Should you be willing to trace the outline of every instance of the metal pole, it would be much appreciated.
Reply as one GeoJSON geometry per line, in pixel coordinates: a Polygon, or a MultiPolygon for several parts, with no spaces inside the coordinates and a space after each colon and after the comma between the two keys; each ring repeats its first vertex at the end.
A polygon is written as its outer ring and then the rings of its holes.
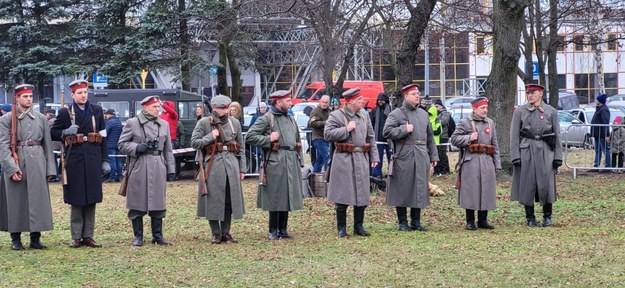
{"type": "Polygon", "coordinates": [[[429,33],[427,29],[426,28],[424,35],[424,62],[425,68],[424,66],[425,76],[424,74],[425,80],[424,78],[425,83],[424,92],[426,96],[430,94],[430,88],[429,61],[429,33]]]}

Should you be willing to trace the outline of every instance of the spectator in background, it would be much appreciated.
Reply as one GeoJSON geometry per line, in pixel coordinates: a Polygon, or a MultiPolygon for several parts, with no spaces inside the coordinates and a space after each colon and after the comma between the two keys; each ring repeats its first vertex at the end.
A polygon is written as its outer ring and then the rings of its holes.
{"type": "Polygon", "coordinates": [[[121,178],[122,170],[122,164],[121,153],[118,148],[118,143],[122,130],[123,126],[114,109],[107,109],[104,114],[104,118],[106,119],[106,123],[105,127],[106,131],[106,139],[108,152],[110,161],[111,171],[109,175],[107,182],[119,182],[121,178]]]}
{"type": "MultiPolygon", "coordinates": [[[[177,142],[174,144],[177,145],[172,148],[175,149],[180,149],[185,148],[185,139],[186,135],[185,132],[186,132],[183,124],[179,119],[178,121],[176,131],[177,142]]],[[[174,152],[175,160],[175,176],[174,180],[178,180],[180,178],[180,174],[182,157],[181,155],[176,155],[174,152]]]]}
{"type": "MultiPolygon", "coordinates": [[[[598,168],[600,166],[602,153],[605,153],[605,168],[611,168],[610,151],[610,126],[591,126],[591,134],[595,141],[595,156],[594,167],[598,168]]],[[[602,94],[596,97],[596,111],[591,121],[591,124],[610,124],[610,112],[608,107],[606,104],[607,96],[606,94],[602,94]]],[[[603,170],[593,169],[592,172],[609,172],[609,170],[603,170]]]]}
{"type": "Polygon", "coordinates": [[[241,127],[243,127],[244,126],[244,122],[243,111],[241,104],[237,102],[233,102],[229,105],[229,109],[230,115],[240,121],[241,127]]]}
{"type": "Polygon", "coordinates": [[[5,103],[3,104],[2,104],[0,112],[1,113],[0,116],[4,115],[12,110],[11,104],[9,103],[5,103]]]}
{"type": "Polygon", "coordinates": [[[428,112],[429,116],[429,120],[432,127],[434,138],[436,145],[440,144],[440,137],[442,133],[442,126],[439,119],[438,118],[438,111],[435,106],[430,106],[426,111],[428,112]]]}
{"type": "Polygon", "coordinates": [[[322,169],[327,169],[328,158],[329,154],[329,142],[324,139],[324,132],[325,124],[329,116],[330,110],[330,97],[327,95],[323,95],[319,101],[319,105],[312,110],[308,124],[312,129],[312,142],[315,152],[315,158],[310,157],[313,162],[313,172],[316,173],[321,172],[322,169]]]}
{"type": "Polygon", "coordinates": [[[331,111],[334,111],[339,109],[340,107],[340,101],[338,99],[334,98],[331,101],[331,111]]]}
{"type": "MultiPolygon", "coordinates": [[[[434,105],[438,111],[438,118],[441,124],[442,130],[440,137],[440,144],[447,144],[449,140],[455,129],[455,122],[452,117],[450,113],[448,112],[440,99],[436,99],[432,101],[434,105]]],[[[446,153],[448,148],[448,145],[438,145],[437,148],[440,162],[438,164],[434,169],[434,174],[437,175],[449,174],[450,172],[449,161],[446,153]]]]}
{"type": "MultiPolygon", "coordinates": [[[[250,128],[256,122],[258,118],[264,115],[267,111],[267,104],[264,102],[260,102],[259,106],[256,112],[253,116],[250,123],[250,128]]],[[[259,156],[261,155],[263,150],[259,147],[254,147],[252,148],[254,153],[259,156]]]]}
{"type": "Polygon", "coordinates": [[[196,107],[195,112],[197,120],[198,121],[203,117],[204,117],[205,112],[204,114],[205,109],[204,108],[204,104],[202,103],[198,103],[196,107]]]}
{"type": "Polygon", "coordinates": [[[373,127],[376,144],[380,161],[379,165],[373,167],[371,172],[372,176],[380,178],[382,175],[382,171],[384,151],[386,152],[387,163],[390,162],[391,152],[388,143],[385,142],[387,141],[383,135],[383,130],[386,120],[392,109],[389,104],[389,100],[388,96],[384,93],[380,93],[377,98],[376,107],[371,111],[370,116],[371,123],[373,127]],[[384,142],[386,143],[381,144],[380,142],[384,142]]]}
{"type": "MultiPolygon", "coordinates": [[[[45,114],[48,122],[47,123],[50,128],[53,124],[56,119],[56,111],[52,109],[48,109],[45,114]]],[[[56,173],[57,171],[56,177],[50,180],[47,181],[51,182],[58,182],[59,180],[60,163],[57,161],[59,161],[60,153],[54,153],[55,160],[56,164],[56,173]]],[[[52,141],[52,147],[53,151],[59,151],[62,149],[62,145],[61,141],[52,141]]]]}
{"type": "MultiPolygon", "coordinates": [[[[618,125],[622,125],[622,116],[616,116],[614,120],[614,126],[611,135],[611,140],[612,164],[611,162],[613,168],[623,168],[623,158],[625,150],[625,127],[621,126],[615,126],[618,125]]],[[[614,173],[622,173],[622,170],[613,170],[614,173]]]]}
{"type": "MultiPolygon", "coordinates": [[[[178,119],[178,113],[176,112],[175,105],[173,101],[168,100],[163,103],[162,107],[164,110],[162,114],[160,115],[160,119],[164,120],[169,124],[169,128],[172,145],[172,147],[178,147],[177,132],[176,134],[178,119]]],[[[167,181],[175,181],[175,173],[172,177],[168,175],[167,181]]]]}

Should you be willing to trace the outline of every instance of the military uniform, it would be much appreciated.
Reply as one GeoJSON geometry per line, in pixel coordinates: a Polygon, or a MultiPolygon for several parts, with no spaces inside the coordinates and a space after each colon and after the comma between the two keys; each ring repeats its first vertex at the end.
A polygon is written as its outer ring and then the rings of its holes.
{"type": "MultiPolygon", "coordinates": [[[[257,119],[246,135],[246,143],[252,146],[264,148],[264,167],[267,182],[259,185],[257,200],[257,207],[269,212],[269,239],[274,240],[280,238],[291,238],[287,231],[288,219],[288,211],[299,210],[303,208],[303,199],[300,167],[303,167],[303,156],[301,150],[301,146],[299,130],[294,118],[285,111],[277,108],[274,103],[267,113],[257,119]],[[272,132],[279,132],[279,138],[277,142],[271,142],[270,136],[272,132]]],[[[277,101],[291,97],[290,91],[280,90],[271,94],[272,100],[277,101]]]]}
{"type": "MultiPolygon", "coordinates": [[[[427,230],[421,224],[421,209],[430,205],[428,186],[430,171],[430,163],[434,162],[439,160],[436,145],[433,134],[432,125],[430,125],[429,116],[425,110],[404,101],[401,108],[396,109],[389,114],[383,131],[385,139],[390,139],[393,145],[394,175],[388,178],[386,201],[387,205],[396,206],[399,228],[402,232],[414,230],[423,231],[427,230]],[[410,207],[411,222],[409,227],[407,221],[407,207],[410,207]],[[413,130],[410,134],[406,128],[408,123],[413,125],[413,130]]],[[[403,95],[419,88],[414,84],[402,88],[403,95]]]]}
{"type": "MultiPolygon", "coordinates": [[[[222,242],[235,242],[230,233],[231,219],[242,219],[245,212],[240,176],[245,171],[246,163],[243,138],[240,123],[236,118],[229,116],[227,112],[222,116],[213,110],[212,116],[202,118],[196,125],[191,136],[191,144],[193,148],[203,151],[201,165],[204,165],[206,191],[199,190],[198,196],[197,215],[208,219],[213,237],[211,243],[218,244],[222,242]],[[219,130],[219,138],[214,138],[212,132],[215,128],[219,130]]],[[[228,96],[219,95],[211,99],[211,105],[215,108],[227,108],[231,101],[228,96]]]]}
{"type": "MultiPolygon", "coordinates": [[[[65,168],[67,176],[67,183],[63,185],[64,202],[71,205],[71,232],[73,241],[69,246],[75,248],[83,246],[96,247],[102,247],[93,240],[93,234],[95,222],[95,213],[96,203],[102,202],[102,175],[110,172],[105,136],[105,122],[102,109],[99,105],[91,104],[88,100],[79,106],[75,101],[67,108],[61,108],[55,122],[51,128],[52,141],[64,141],[65,168]]],[[[87,82],[83,80],[76,80],[69,84],[73,97],[80,99],[80,93],[87,93],[87,82]]]]}
{"type": "MultiPolygon", "coordinates": [[[[174,174],[175,170],[174,156],[172,152],[172,144],[170,136],[169,124],[165,121],[142,111],[136,117],[128,120],[123,128],[122,133],[119,139],[118,148],[122,153],[130,156],[126,199],[126,208],[129,209],[128,216],[132,223],[135,238],[133,244],[140,247],[143,243],[143,216],[148,213],[151,219],[152,243],[160,245],[170,244],[163,239],[162,230],[163,219],[166,215],[166,179],[174,174]]],[[[143,106],[160,103],[158,96],[148,96],[140,102],[143,106]]]]}
{"type": "MultiPolygon", "coordinates": [[[[501,168],[495,125],[493,120],[487,117],[483,118],[473,112],[470,118],[465,118],[460,121],[450,139],[452,144],[461,149],[460,169],[458,173],[461,183],[458,193],[458,205],[466,210],[466,230],[472,230],[477,228],[494,229],[492,225],[488,224],[487,218],[488,210],[496,210],[496,170],[501,168]],[[471,141],[470,137],[476,131],[478,136],[476,140],[471,141]],[[475,210],[478,210],[478,223],[476,228],[475,222],[475,210]]],[[[478,98],[473,101],[473,108],[488,104],[487,98],[478,98]]]]}
{"type": "MultiPolygon", "coordinates": [[[[511,191],[511,200],[518,201],[525,206],[526,217],[529,226],[537,226],[534,214],[534,201],[539,202],[543,207],[544,226],[551,226],[552,205],[557,199],[555,178],[557,169],[562,163],[562,151],[559,136],[560,129],[557,114],[557,110],[543,102],[536,108],[530,104],[519,106],[515,111],[512,118],[510,133],[510,155],[513,165],[513,179],[511,191]]],[[[540,89],[539,85],[528,85],[528,89],[540,89]]]]}
{"type": "MultiPolygon", "coordinates": [[[[30,108],[24,112],[16,103],[16,146],[19,163],[15,162],[10,149],[12,112],[10,112],[0,118],[0,158],[3,168],[2,178],[3,185],[0,186],[0,230],[11,232],[12,248],[16,250],[24,250],[21,241],[21,232],[30,232],[30,248],[39,249],[45,248],[40,241],[41,231],[53,230],[53,223],[49,190],[47,181],[47,177],[55,177],[56,171],[49,128],[45,115],[35,111],[30,108]],[[11,178],[17,172],[21,173],[22,180],[16,182],[11,178]]],[[[32,95],[32,85],[25,84],[15,87],[15,97],[30,93],[32,95]]]]}
{"type": "MultiPolygon", "coordinates": [[[[363,110],[357,111],[350,110],[347,104],[341,109],[331,112],[324,129],[324,137],[327,141],[332,142],[335,148],[330,162],[329,175],[328,200],[335,203],[337,226],[339,238],[347,236],[346,227],[346,212],[348,206],[354,206],[354,233],[363,236],[369,236],[369,232],[363,227],[365,209],[369,203],[369,189],[370,163],[379,162],[378,153],[375,142],[374,131],[367,113],[363,110]],[[350,132],[346,128],[351,121],[356,122],[356,128],[350,132]]],[[[344,91],[343,97],[348,102],[361,96],[359,87],[344,91]]]]}

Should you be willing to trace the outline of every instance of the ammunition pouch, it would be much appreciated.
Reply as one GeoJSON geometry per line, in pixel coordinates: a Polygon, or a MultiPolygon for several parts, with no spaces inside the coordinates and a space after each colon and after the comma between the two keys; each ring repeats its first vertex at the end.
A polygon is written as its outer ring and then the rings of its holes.
{"type": "Polygon", "coordinates": [[[280,143],[276,142],[273,142],[269,145],[271,145],[270,148],[272,151],[276,152],[280,150],[280,143]]]}
{"type": "Polygon", "coordinates": [[[371,148],[371,144],[367,143],[363,144],[363,146],[361,147],[356,147],[355,144],[349,143],[335,143],[336,149],[337,152],[342,153],[352,153],[356,152],[367,153],[369,152],[371,148]]]}
{"type": "Polygon", "coordinates": [[[228,152],[235,153],[235,154],[240,152],[240,145],[236,142],[233,141],[225,145],[221,142],[217,142],[216,144],[207,146],[205,149],[206,149],[207,156],[208,155],[216,153],[228,152]]]}
{"type": "Polygon", "coordinates": [[[240,151],[240,147],[239,143],[238,143],[234,141],[230,141],[232,142],[228,143],[227,148],[228,148],[227,151],[233,153],[238,154],[240,151]]]}
{"type": "Polygon", "coordinates": [[[493,145],[483,144],[470,144],[467,148],[467,150],[471,153],[476,154],[481,153],[485,154],[492,155],[495,153],[495,148],[493,145]]]}
{"type": "Polygon", "coordinates": [[[68,145],[72,144],[73,145],[77,145],[82,144],[85,142],[93,143],[94,144],[98,144],[102,143],[102,138],[103,138],[99,133],[91,132],[93,133],[88,133],[87,136],[81,133],[74,135],[70,135],[65,137],[65,144],[68,145]]]}

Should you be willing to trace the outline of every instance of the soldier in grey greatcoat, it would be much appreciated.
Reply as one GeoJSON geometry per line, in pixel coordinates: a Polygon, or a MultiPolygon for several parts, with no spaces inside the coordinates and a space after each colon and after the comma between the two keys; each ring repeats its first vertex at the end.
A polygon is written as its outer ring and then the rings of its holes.
{"type": "Polygon", "coordinates": [[[219,95],[211,99],[212,115],[202,118],[196,125],[192,133],[191,142],[192,147],[203,152],[203,158],[200,165],[204,165],[205,183],[206,191],[201,187],[198,196],[197,216],[208,219],[212,234],[211,242],[216,245],[222,242],[237,243],[230,234],[231,219],[241,219],[245,211],[241,182],[245,177],[246,159],[244,153],[244,145],[240,123],[236,118],[229,116],[229,105],[232,99],[223,95],[219,95]]]}
{"type": "Polygon", "coordinates": [[[525,213],[528,226],[533,227],[539,226],[534,215],[534,202],[539,202],[543,207],[543,221],[542,226],[547,227],[552,225],[552,205],[556,200],[556,172],[558,167],[562,165],[562,151],[559,136],[560,129],[557,114],[557,110],[542,101],[544,87],[536,84],[528,84],[526,90],[527,104],[518,107],[513,114],[510,131],[510,155],[513,165],[513,179],[511,191],[511,200],[516,200],[525,206],[525,213]]]}
{"type": "Polygon", "coordinates": [[[466,210],[466,230],[487,229],[495,229],[487,222],[488,210],[496,210],[496,172],[501,171],[501,165],[494,121],[487,117],[488,111],[488,98],[480,97],[472,101],[473,114],[468,118],[463,118],[458,124],[450,139],[452,144],[461,149],[460,168],[458,172],[461,181],[461,185],[458,192],[458,205],[466,210]],[[478,222],[475,226],[475,210],[478,210],[478,222]]]}
{"type": "Polygon", "coordinates": [[[394,176],[389,174],[386,199],[387,205],[396,206],[399,227],[399,231],[426,231],[425,227],[421,225],[421,209],[430,205],[428,186],[431,165],[435,167],[439,159],[434,137],[428,114],[424,109],[419,109],[420,98],[419,85],[411,84],[402,88],[402,93],[404,97],[404,101],[401,107],[391,112],[388,117],[383,131],[384,137],[392,141],[394,154],[394,167],[388,167],[394,170],[394,176]],[[407,207],[410,207],[411,222],[409,227],[407,221],[407,207]]]}
{"type": "Polygon", "coordinates": [[[143,246],[143,216],[147,214],[151,217],[152,243],[159,245],[171,245],[163,239],[162,229],[163,219],[166,215],[166,182],[167,176],[171,177],[175,172],[175,165],[168,123],[158,117],[162,103],[158,96],[148,96],[140,102],[143,108],[137,116],[128,120],[123,128],[122,133],[119,139],[118,148],[122,153],[130,156],[127,173],[128,180],[127,185],[126,206],[128,210],[128,217],[132,224],[134,237],[133,246],[143,246]]]}
{"type": "Polygon", "coordinates": [[[344,92],[342,96],[346,102],[343,108],[331,112],[324,129],[324,138],[330,142],[334,142],[334,152],[331,158],[331,165],[328,171],[329,175],[328,200],[335,203],[338,237],[347,237],[346,224],[346,214],[348,206],[354,206],[354,234],[367,237],[371,234],[363,227],[365,209],[369,203],[369,196],[370,190],[369,185],[370,167],[376,167],[379,163],[379,158],[376,146],[374,131],[368,113],[363,110],[364,100],[359,88],[353,88],[344,92]]]}
{"type": "Polygon", "coordinates": [[[259,179],[261,183],[259,187],[257,199],[257,207],[269,212],[269,240],[286,239],[292,238],[287,231],[289,211],[303,209],[303,200],[301,176],[301,167],[303,167],[303,155],[301,151],[301,143],[299,130],[294,118],[288,114],[291,103],[291,92],[284,90],[279,90],[271,94],[273,104],[267,113],[257,119],[246,135],[246,143],[252,146],[264,148],[264,157],[263,162],[266,179],[259,179]]]}
{"type": "Polygon", "coordinates": [[[13,157],[10,147],[12,112],[8,113],[0,118],[0,159],[3,169],[1,176],[3,184],[0,188],[0,230],[10,232],[13,250],[25,250],[20,238],[22,232],[30,232],[30,249],[43,249],[47,248],[40,241],[41,231],[53,230],[53,223],[49,190],[47,180],[56,176],[56,170],[49,127],[45,115],[32,110],[33,86],[26,84],[15,87],[16,113],[16,144],[18,159],[18,164],[13,157]]]}

